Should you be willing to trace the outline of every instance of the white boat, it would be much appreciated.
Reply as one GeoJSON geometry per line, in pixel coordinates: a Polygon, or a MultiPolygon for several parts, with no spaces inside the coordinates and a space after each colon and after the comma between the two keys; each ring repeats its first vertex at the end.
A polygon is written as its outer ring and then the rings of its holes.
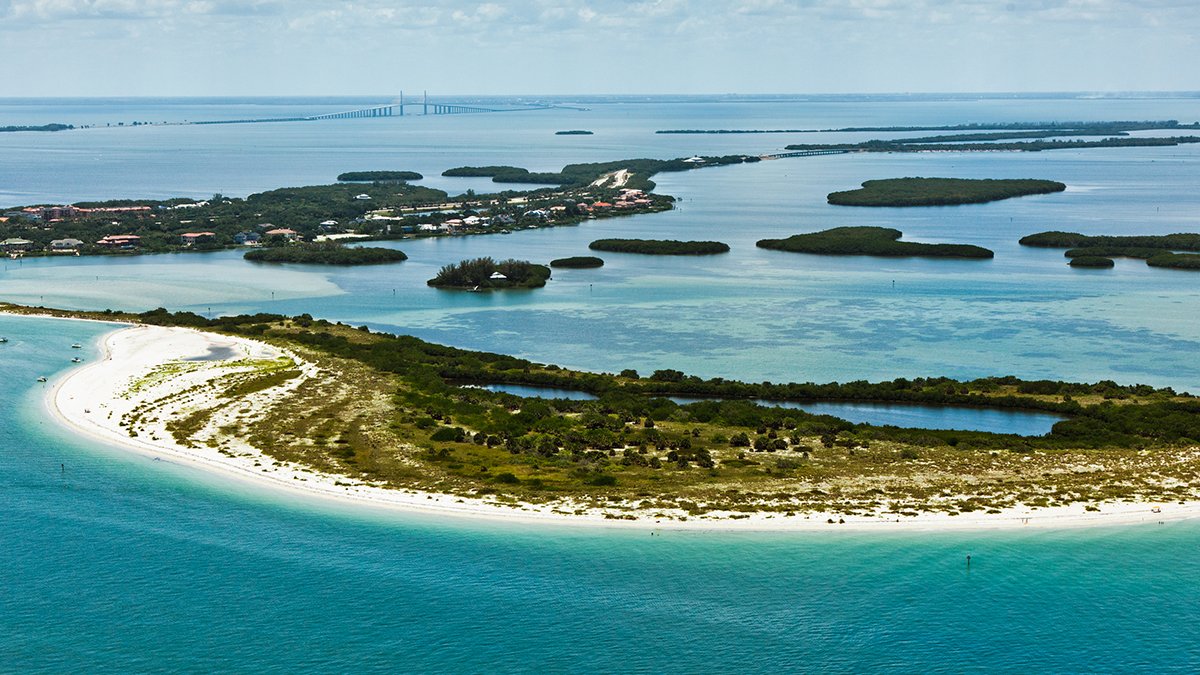
{"type": "Polygon", "coordinates": [[[6,343],[9,341],[7,337],[0,337],[0,343],[6,343]]]}
{"type": "Polygon", "coordinates": [[[72,364],[73,363],[81,363],[82,359],[78,357],[76,357],[71,359],[72,364]]]}
{"type": "Polygon", "coordinates": [[[37,381],[43,383],[47,381],[47,378],[43,376],[37,378],[37,381]]]}
{"type": "Polygon", "coordinates": [[[80,349],[82,348],[82,344],[78,343],[75,343],[70,346],[74,349],[80,349]]]}

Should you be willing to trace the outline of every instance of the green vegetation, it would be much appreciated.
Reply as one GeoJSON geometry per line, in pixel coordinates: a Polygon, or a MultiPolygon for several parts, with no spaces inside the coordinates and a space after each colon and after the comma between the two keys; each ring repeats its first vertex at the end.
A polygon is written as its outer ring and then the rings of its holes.
{"type": "Polygon", "coordinates": [[[655,186],[650,177],[657,173],[686,171],[700,168],[760,161],[757,156],[739,155],[709,156],[697,158],[683,158],[668,160],[646,159],[631,159],[608,162],[572,164],[565,166],[559,173],[532,173],[523,168],[508,166],[457,167],[443,172],[442,176],[475,177],[491,177],[494,183],[539,183],[559,185],[570,187],[584,187],[605,175],[620,170],[628,170],[633,175],[625,187],[650,191],[655,186]]]}
{"type": "Polygon", "coordinates": [[[75,129],[73,125],[57,123],[35,126],[0,126],[0,133],[11,132],[34,131],[48,131],[50,132],[75,129]]]}
{"type": "Polygon", "coordinates": [[[244,256],[246,260],[256,262],[317,264],[330,265],[355,265],[378,264],[399,262],[407,259],[407,255],[400,250],[376,247],[348,247],[332,242],[322,242],[310,244],[296,244],[248,251],[244,256]]]}
{"type": "Polygon", "coordinates": [[[1142,249],[1196,251],[1200,253],[1200,234],[1192,233],[1179,233],[1164,235],[1137,235],[1127,236],[1105,235],[1091,236],[1073,232],[1049,231],[1021,237],[1019,244],[1027,246],[1057,248],[1103,247],[1111,249],[1142,249]]]}
{"type": "MultiPolygon", "coordinates": [[[[690,516],[718,510],[737,512],[831,510],[842,513],[913,510],[961,512],[1021,503],[1043,505],[1110,499],[1163,499],[1186,493],[1200,466],[1186,449],[1200,440],[1200,402],[1171,390],[1104,382],[1086,384],[994,378],[962,382],[941,378],[903,379],[880,383],[780,384],[705,380],[665,369],[644,377],[572,371],[503,355],[474,352],[333,324],[306,316],[288,318],[265,314],[209,320],[195,314],[157,311],[132,316],[98,315],[166,325],[184,325],[264,339],[286,347],[318,365],[323,378],[301,385],[293,396],[247,419],[241,434],[272,457],[381,485],[540,502],[604,508],[616,513],[690,516]],[[839,419],[753,403],[749,399],[919,402],[1047,411],[1070,417],[1041,437],[855,425],[839,419]],[[588,390],[600,398],[591,401],[525,399],[458,384],[499,382],[588,390]],[[722,397],[682,406],[663,396],[722,397]]],[[[175,425],[182,431],[203,427],[208,411],[175,425]]],[[[246,382],[237,392],[260,386],[246,382]]]]}
{"type": "MultiPolygon", "coordinates": [[[[161,309],[137,315],[109,312],[65,315],[194,327],[270,341],[315,364],[317,373],[284,398],[239,419],[233,433],[274,458],[376,485],[548,503],[569,513],[592,506],[621,517],[689,517],[714,511],[859,513],[928,510],[956,513],[1017,504],[1040,506],[1120,499],[1141,501],[1187,498],[1200,474],[1200,461],[1190,449],[1200,442],[1200,401],[1172,390],[1104,381],[1090,384],[999,377],[962,381],[940,378],[899,379],[880,383],[749,383],[695,377],[665,369],[642,378],[632,370],[616,375],[575,371],[503,355],[463,350],[313,319],[265,314],[208,319],[193,313],[172,314],[161,309]],[[836,418],[754,403],[752,399],[910,402],[1051,412],[1068,418],[1041,437],[857,425],[836,418]],[[461,384],[509,383],[590,391],[599,398],[587,401],[521,398],[461,384]],[[680,406],[665,396],[713,399],[680,406]]],[[[222,389],[231,399],[295,377],[294,365],[282,364],[222,389]]],[[[217,410],[200,410],[173,424],[178,435],[204,428],[217,410]]],[[[6,306],[7,310],[45,313],[50,310],[6,306]]]]}
{"type": "Polygon", "coordinates": [[[427,285],[439,288],[482,290],[521,288],[536,288],[544,286],[551,273],[549,267],[511,259],[498,262],[489,257],[460,261],[460,263],[443,266],[435,278],[428,280],[427,285]]]}
{"type": "Polygon", "coordinates": [[[596,268],[604,266],[604,261],[600,258],[592,256],[577,256],[565,258],[555,259],[550,262],[550,267],[555,268],[596,268]]]}
{"type": "Polygon", "coordinates": [[[563,130],[555,132],[556,135],[593,135],[593,132],[588,130],[563,130]]]}
{"type": "Polygon", "coordinates": [[[955,143],[953,135],[926,140],[939,142],[913,143],[902,139],[888,140],[875,140],[850,144],[794,144],[786,146],[787,150],[795,151],[814,150],[840,150],[862,152],[930,152],[937,151],[960,152],[1026,151],[1031,152],[1066,149],[1083,149],[1125,147],[1169,147],[1183,144],[1200,143],[1200,136],[1148,137],[1114,137],[1097,140],[1044,140],[988,143],[955,143]]]}
{"type": "Polygon", "coordinates": [[[710,241],[649,240],[643,239],[602,239],[594,241],[589,245],[589,249],[615,252],[658,255],[707,255],[725,253],[731,249],[728,245],[720,242],[710,241]]]}
{"type": "Polygon", "coordinates": [[[278,189],[250,195],[244,199],[226,197],[219,194],[202,201],[183,198],[164,200],[114,200],[95,202],[80,202],[72,206],[33,206],[0,226],[0,239],[19,237],[33,241],[33,253],[46,252],[52,240],[77,239],[84,243],[77,248],[82,255],[120,253],[216,250],[235,246],[240,235],[249,234],[267,239],[266,232],[283,227],[297,232],[299,238],[310,239],[320,234],[343,231],[374,209],[404,209],[445,203],[446,192],[402,183],[378,183],[374,184],[339,184],[278,189]],[[140,237],[135,248],[121,251],[107,249],[95,243],[107,235],[133,235],[140,237]],[[211,232],[212,236],[189,244],[180,235],[190,232],[211,232]]]}
{"type": "Polygon", "coordinates": [[[964,179],[908,177],[902,178],[865,181],[860,189],[831,193],[826,197],[830,204],[853,206],[925,206],[982,203],[1026,195],[1051,193],[1065,190],[1065,184],[1053,181],[1032,179],[964,179]]]}
{"type": "Polygon", "coordinates": [[[343,182],[364,182],[387,181],[395,182],[402,181],[419,180],[423,178],[422,174],[410,171],[395,171],[383,170],[381,171],[358,171],[342,173],[337,176],[337,180],[343,182]]]}
{"type": "Polygon", "coordinates": [[[1130,131],[1200,128],[1200,124],[1181,125],[1175,120],[1157,121],[1037,122],[997,123],[924,126],[855,127],[824,129],[736,130],[660,130],[657,134],[745,134],[768,133],[815,133],[848,132],[864,133],[877,132],[952,131],[975,131],[986,132],[999,130],[1014,131],[1033,131],[1052,132],[1056,136],[1075,135],[1124,134],[1130,131]]]}
{"type": "Polygon", "coordinates": [[[1114,267],[1115,263],[1111,258],[1096,256],[1079,256],[1071,259],[1069,263],[1070,267],[1089,268],[1110,268],[1114,267]]]}
{"type": "Polygon", "coordinates": [[[840,227],[819,232],[794,235],[785,239],[765,239],[757,242],[757,247],[774,250],[827,255],[861,255],[897,257],[993,258],[995,253],[987,249],[973,245],[953,244],[933,244],[897,241],[902,235],[900,230],[878,227],[840,227]]]}
{"type": "Polygon", "coordinates": [[[1105,257],[1109,258],[1122,257],[1142,259],[1147,259],[1163,253],[1163,249],[1153,248],[1127,247],[1088,246],[1068,250],[1063,254],[1068,258],[1091,257],[1105,257]]]}
{"type": "Polygon", "coordinates": [[[1161,253],[1146,260],[1149,266],[1185,270],[1200,270],[1200,255],[1194,254],[1169,253],[1161,253]]]}
{"type": "Polygon", "coordinates": [[[532,173],[523,168],[510,166],[492,166],[472,167],[468,166],[449,169],[441,174],[447,177],[491,177],[494,183],[519,183],[565,185],[571,182],[568,177],[560,173],[532,173]]]}
{"type": "Polygon", "coordinates": [[[1107,235],[1091,236],[1073,232],[1049,231],[1023,237],[1019,242],[1026,246],[1056,248],[1069,248],[1064,255],[1072,259],[1071,266],[1080,266],[1076,261],[1086,258],[1101,258],[1124,257],[1146,260],[1149,266],[1172,269],[1189,270],[1200,270],[1200,255],[1180,253],[1174,251],[1200,251],[1200,233],[1178,233],[1166,235],[1133,235],[1129,236],[1107,235]]]}

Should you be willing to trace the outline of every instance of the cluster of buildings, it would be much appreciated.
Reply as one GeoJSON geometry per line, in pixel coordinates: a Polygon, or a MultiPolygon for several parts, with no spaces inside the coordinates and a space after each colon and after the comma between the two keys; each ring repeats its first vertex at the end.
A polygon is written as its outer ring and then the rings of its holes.
{"type": "Polygon", "coordinates": [[[21,218],[38,222],[49,223],[96,215],[138,213],[149,212],[153,209],[149,206],[133,206],[85,208],[72,205],[57,205],[53,206],[45,206],[27,207],[17,211],[11,211],[4,214],[5,218],[21,218]]]}

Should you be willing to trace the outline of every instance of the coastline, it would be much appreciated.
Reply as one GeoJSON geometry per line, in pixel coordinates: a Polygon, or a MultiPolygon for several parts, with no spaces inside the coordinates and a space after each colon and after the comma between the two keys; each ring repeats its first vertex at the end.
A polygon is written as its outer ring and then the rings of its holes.
{"type": "MultiPolygon", "coordinates": [[[[998,513],[966,513],[955,516],[926,512],[911,517],[889,514],[848,516],[836,513],[802,513],[791,516],[769,512],[750,514],[715,513],[689,517],[663,518],[644,513],[632,521],[594,508],[581,514],[562,512],[563,504],[500,503],[495,500],[381,487],[341,475],[319,473],[299,465],[277,462],[242,442],[235,447],[185,447],[174,440],[161,419],[135,437],[122,428],[121,419],[140,405],[193,391],[187,405],[203,405],[203,394],[193,393],[200,385],[258,359],[289,358],[309,376],[313,367],[283,349],[250,339],[188,329],[114,323],[119,328],[101,337],[101,359],[56,378],[45,399],[47,410],[61,424],[84,436],[150,457],[174,461],[264,488],[370,508],[515,523],[653,530],[930,532],[1044,529],[1150,524],[1200,517],[1200,502],[1125,502],[1096,504],[1100,511],[1087,511],[1083,503],[1062,507],[1010,507],[998,513]],[[156,370],[172,364],[202,364],[133,391],[130,386],[156,370]],[[184,361],[207,355],[218,349],[232,356],[206,361],[184,361]]],[[[269,390],[263,394],[265,405],[280,392],[269,390]]]]}

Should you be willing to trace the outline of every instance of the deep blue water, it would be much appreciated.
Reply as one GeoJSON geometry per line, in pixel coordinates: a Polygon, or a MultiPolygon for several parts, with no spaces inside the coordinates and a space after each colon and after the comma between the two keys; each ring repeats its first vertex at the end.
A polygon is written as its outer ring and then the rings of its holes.
{"type": "MultiPolygon", "coordinates": [[[[0,671],[392,671],[1194,672],[1199,668],[1200,522],[1065,531],[881,534],[662,533],[527,526],[368,511],[272,492],[79,438],[47,417],[37,376],[64,373],[79,341],[89,361],[105,326],[0,317],[0,373],[0,671]]],[[[1200,154],[1195,147],[1063,153],[812,158],[659,177],[661,190],[683,198],[673,213],[500,237],[404,242],[410,261],[387,269],[338,270],[248,265],[232,253],[137,258],[4,261],[0,298],[60,306],[300,312],[593,370],[678,368],[703,375],[782,381],[1003,374],[1148,383],[1195,389],[1200,376],[1196,277],[1124,261],[1105,274],[1070,270],[1056,251],[1022,250],[1015,239],[1048,228],[1123,233],[1196,230],[1200,154]],[[548,288],[525,294],[453,294],[423,286],[439,265],[477,254],[544,259],[580,253],[593,238],[651,233],[664,238],[721,239],[734,251],[701,262],[609,255],[603,269],[558,271],[548,288]],[[903,175],[1057,178],[1072,186],[1068,193],[969,207],[926,210],[838,210],[824,204],[824,194],[872,178],[903,175]],[[997,250],[993,261],[886,261],[785,255],[753,248],[757,238],[852,224],[894,225],[914,240],[977,243],[997,250]]],[[[241,194],[282,185],[323,182],[348,169],[414,169],[431,176],[455,165],[503,163],[552,170],[572,161],[766,151],[793,141],[776,137],[656,137],[655,128],[833,126],[1064,119],[1200,118],[1196,99],[1094,101],[1041,98],[1024,100],[611,103],[576,111],[294,125],[93,129],[54,135],[0,134],[0,205],[124,196],[241,194]],[[563,128],[591,128],[595,137],[554,137],[563,128]]],[[[218,118],[255,108],[311,110],[312,102],[0,101],[0,124],[218,118]]]]}

